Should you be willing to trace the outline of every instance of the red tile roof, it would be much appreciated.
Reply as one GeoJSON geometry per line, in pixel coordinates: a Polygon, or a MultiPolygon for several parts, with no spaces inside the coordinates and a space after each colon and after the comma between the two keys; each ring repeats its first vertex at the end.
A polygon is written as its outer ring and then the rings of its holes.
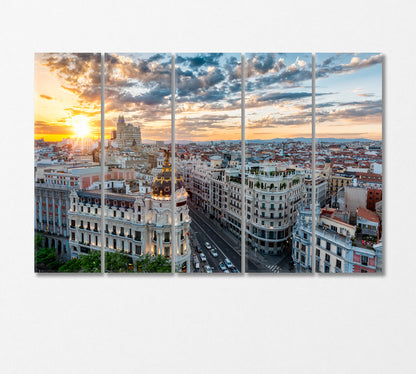
{"type": "Polygon", "coordinates": [[[375,222],[379,223],[379,217],[373,212],[361,206],[357,208],[357,216],[362,217],[368,220],[368,221],[375,222]]]}

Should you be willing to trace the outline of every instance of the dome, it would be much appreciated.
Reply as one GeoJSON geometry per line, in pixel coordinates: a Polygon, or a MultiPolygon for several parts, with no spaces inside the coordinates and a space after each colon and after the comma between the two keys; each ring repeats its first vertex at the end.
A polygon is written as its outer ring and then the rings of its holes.
{"type": "MultiPolygon", "coordinates": [[[[152,188],[152,197],[159,198],[165,198],[171,196],[171,187],[172,169],[171,165],[169,161],[169,152],[165,152],[165,158],[164,163],[162,167],[162,171],[157,175],[153,183],[152,188]]],[[[185,186],[183,178],[179,173],[176,173],[175,190],[180,189],[185,186]]]]}

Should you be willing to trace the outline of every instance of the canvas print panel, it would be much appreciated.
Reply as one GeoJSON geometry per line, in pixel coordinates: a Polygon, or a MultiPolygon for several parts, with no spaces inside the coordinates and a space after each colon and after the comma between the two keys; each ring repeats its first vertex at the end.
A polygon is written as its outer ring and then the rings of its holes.
{"type": "MultiPolygon", "coordinates": [[[[241,271],[241,125],[241,55],[230,53],[177,53],[176,59],[177,104],[176,109],[176,163],[179,177],[184,184],[184,192],[188,197],[181,203],[186,204],[186,209],[179,223],[185,222],[181,231],[181,240],[178,247],[178,256],[188,256],[187,272],[213,274],[237,273],[241,271]]],[[[177,271],[184,271],[183,267],[177,271]]]]}
{"type": "Polygon", "coordinates": [[[315,208],[316,220],[315,264],[316,272],[325,273],[373,273],[382,271],[382,235],[383,231],[382,202],[383,197],[382,180],[383,165],[382,120],[382,72],[383,56],[377,53],[316,54],[316,186],[317,204],[315,208]]]}
{"type": "Polygon", "coordinates": [[[101,58],[100,54],[84,53],[35,53],[35,272],[101,272],[101,257],[100,253],[101,243],[99,233],[101,210],[99,199],[88,202],[88,212],[93,217],[88,223],[84,220],[79,203],[75,197],[78,191],[87,189],[99,180],[101,170],[97,153],[100,148],[100,126],[101,58]]]}
{"type": "MultiPolygon", "coordinates": [[[[246,65],[246,162],[245,166],[246,180],[246,199],[247,203],[246,214],[246,267],[248,273],[284,273],[295,271],[292,257],[293,235],[296,227],[299,211],[304,208],[307,187],[311,182],[311,144],[312,128],[311,105],[311,71],[312,55],[300,53],[248,53],[246,65]]],[[[294,255],[302,257],[303,252],[294,255]]]]}
{"type": "Polygon", "coordinates": [[[171,248],[172,214],[170,194],[171,186],[171,160],[170,156],[171,116],[170,98],[171,90],[171,55],[164,53],[106,53],[105,58],[105,174],[105,234],[106,272],[171,273],[171,248]]]}

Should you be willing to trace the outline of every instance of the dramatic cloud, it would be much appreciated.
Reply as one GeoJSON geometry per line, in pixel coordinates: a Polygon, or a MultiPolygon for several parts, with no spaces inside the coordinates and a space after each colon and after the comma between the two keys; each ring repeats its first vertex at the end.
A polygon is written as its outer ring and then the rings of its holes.
{"type": "MultiPolygon", "coordinates": [[[[317,110],[317,122],[321,123],[342,122],[342,121],[359,123],[364,124],[377,122],[381,123],[382,115],[382,100],[378,100],[374,101],[362,101],[338,103],[334,110],[317,110]]],[[[333,105],[331,102],[330,105],[321,105],[320,108],[328,107],[333,105]]]]}
{"type": "Polygon", "coordinates": [[[42,95],[38,95],[42,98],[48,100],[52,100],[54,99],[50,96],[41,94],[42,95]]]}
{"type": "Polygon", "coordinates": [[[362,59],[356,55],[352,57],[349,63],[337,63],[341,55],[333,56],[328,58],[323,61],[321,65],[317,66],[316,73],[316,78],[325,78],[333,74],[346,74],[355,72],[361,69],[373,66],[379,64],[383,62],[383,54],[376,54],[378,55],[373,55],[366,59],[362,59]]]}

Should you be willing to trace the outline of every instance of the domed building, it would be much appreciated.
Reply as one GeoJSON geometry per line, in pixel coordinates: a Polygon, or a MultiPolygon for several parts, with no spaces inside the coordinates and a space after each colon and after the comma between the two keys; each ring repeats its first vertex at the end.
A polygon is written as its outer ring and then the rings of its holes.
{"type": "MultiPolygon", "coordinates": [[[[156,176],[152,186],[151,201],[153,214],[149,222],[153,227],[154,238],[153,243],[153,251],[160,252],[161,248],[163,253],[167,252],[171,253],[171,244],[170,237],[172,216],[171,212],[172,204],[171,200],[172,196],[172,167],[169,161],[169,153],[166,152],[165,159],[161,172],[156,176]]],[[[176,258],[177,269],[190,272],[190,263],[191,251],[189,241],[190,222],[189,209],[187,205],[187,199],[188,195],[185,189],[185,184],[182,175],[177,171],[175,181],[175,191],[176,199],[175,222],[176,258]]]]}
{"type": "MultiPolygon", "coordinates": [[[[105,209],[106,223],[105,250],[111,252],[119,252],[124,253],[132,257],[133,262],[147,254],[171,257],[172,245],[172,193],[171,189],[172,169],[167,152],[161,172],[154,179],[151,193],[126,194],[106,192],[105,209]]],[[[101,198],[101,190],[83,191],[74,191],[70,195],[71,206],[69,211],[70,233],[70,238],[69,242],[71,257],[79,257],[93,250],[100,250],[101,244],[100,228],[101,198]]],[[[184,187],[183,177],[177,172],[175,185],[176,205],[174,218],[175,224],[175,230],[174,239],[176,243],[176,254],[175,258],[176,268],[180,271],[190,272],[191,249],[189,242],[190,218],[187,203],[187,193],[184,187]]]]}
{"type": "MultiPolygon", "coordinates": [[[[164,163],[162,167],[162,171],[157,175],[153,183],[152,188],[152,197],[156,199],[162,199],[160,200],[169,199],[170,201],[171,193],[172,171],[171,163],[169,161],[169,153],[166,153],[164,163]]],[[[177,191],[185,187],[185,183],[181,174],[177,172],[176,175],[175,187],[176,191],[177,191]]]]}

